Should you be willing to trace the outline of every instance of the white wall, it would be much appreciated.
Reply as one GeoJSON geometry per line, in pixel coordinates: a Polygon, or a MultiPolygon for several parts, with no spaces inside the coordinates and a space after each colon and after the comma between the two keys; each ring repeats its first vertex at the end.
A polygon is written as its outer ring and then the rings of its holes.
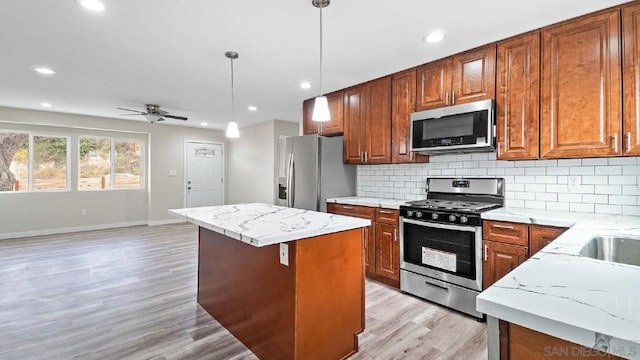
{"type": "MultiPolygon", "coordinates": [[[[149,185],[143,190],[123,190],[79,192],[72,187],[71,192],[27,193],[0,193],[0,239],[11,237],[134,224],[152,224],[175,221],[167,212],[168,208],[184,208],[184,140],[226,142],[223,131],[192,128],[125,120],[0,107],[0,129],[43,131],[71,134],[77,139],[77,135],[89,134],[143,139],[147,150],[146,173],[149,185]],[[168,170],[177,170],[177,177],[168,177],[168,170]],[[81,209],[87,209],[87,216],[81,216],[81,209]]],[[[71,157],[71,183],[77,182],[77,160],[71,157]]],[[[78,141],[72,139],[70,144],[75,147],[78,141]]]]}
{"type": "Polygon", "coordinates": [[[259,202],[271,204],[274,202],[274,197],[276,166],[276,143],[280,135],[291,136],[297,135],[299,131],[299,124],[275,120],[271,120],[240,129],[240,138],[229,141],[228,152],[227,192],[226,203],[230,204],[252,202],[259,202]]]}
{"type": "Polygon", "coordinates": [[[611,214],[636,215],[640,216],[640,157],[628,157],[518,161],[504,161],[496,160],[495,153],[432,156],[428,164],[359,165],[357,173],[357,195],[413,200],[425,198],[425,178],[430,177],[448,177],[452,176],[469,177],[501,177],[505,179],[506,206],[526,208],[611,214]],[[578,184],[574,187],[569,187],[569,181],[573,178],[578,184]]]}

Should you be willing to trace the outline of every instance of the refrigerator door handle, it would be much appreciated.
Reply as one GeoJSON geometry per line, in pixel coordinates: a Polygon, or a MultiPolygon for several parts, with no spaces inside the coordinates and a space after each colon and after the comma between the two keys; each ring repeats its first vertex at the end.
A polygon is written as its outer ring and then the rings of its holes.
{"type": "Polygon", "coordinates": [[[288,198],[290,199],[290,203],[289,207],[294,207],[295,201],[295,158],[293,153],[291,153],[290,156],[290,163],[289,182],[290,180],[288,198]]]}

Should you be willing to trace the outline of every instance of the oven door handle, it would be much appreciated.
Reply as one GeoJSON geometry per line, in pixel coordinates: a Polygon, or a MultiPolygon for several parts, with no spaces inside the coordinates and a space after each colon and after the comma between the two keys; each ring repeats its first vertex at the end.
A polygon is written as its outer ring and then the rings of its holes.
{"type": "Polygon", "coordinates": [[[476,232],[478,227],[470,226],[453,225],[436,223],[425,221],[417,221],[415,220],[402,218],[402,222],[417,225],[435,228],[452,230],[456,230],[472,232],[476,232]]]}

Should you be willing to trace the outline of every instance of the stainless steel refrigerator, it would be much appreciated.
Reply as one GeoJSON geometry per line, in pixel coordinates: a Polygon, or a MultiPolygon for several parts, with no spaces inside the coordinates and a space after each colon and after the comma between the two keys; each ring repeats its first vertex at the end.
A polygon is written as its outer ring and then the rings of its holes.
{"type": "Polygon", "coordinates": [[[343,137],[324,137],[316,135],[306,135],[304,136],[288,137],[280,139],[278,153],[279,155],[277,181],[278,186],[276,200],[277,205],[317,211],[326,212],[326,199],[330,198],[356,195],[356,165],[343,164],[343,137]]]}

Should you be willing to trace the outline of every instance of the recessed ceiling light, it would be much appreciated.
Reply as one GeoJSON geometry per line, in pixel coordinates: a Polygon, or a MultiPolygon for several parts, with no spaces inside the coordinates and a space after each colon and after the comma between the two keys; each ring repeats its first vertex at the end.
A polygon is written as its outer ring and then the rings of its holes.
{"type": "Polygon", "coordinates": [[[311,83],[307,81],[304,81],[300,83],[300,87],[303,89],[309,89],[313,86],[312,85],[311,83]]]}
{"type": "Polygon", "coordinates": [[[37,67],[33,69],[40,74],[47,75],[52,75],[56,73],[55,71],[49,68],[45,67],[37,67]]]}
{"type": "Polygon", "coordinates": [[[101,12],[105,10],[105,7],[103,3],[99,0],[79,0],[80,5],[89,10],[97,12],[101,12]]]}
{"type": "Polygon", "coordinates": [[[201,122],[200,125],[204,127],[205,127],[209,124],[206,122],[201,122]]]}
{"type": "Polygon", "coordinates": [[[254,112],[258,110],[258,108],[256,106],[250,105],[248,106],[248,110],[254,112]]]}
{"type": "Polygon", "coordinates": [[[426,42],[433,43],[441,41],[444,37],[444,36],[443,32],[438,30],[439,31],[434,31],[430,33],[422,39],[426,42]]]}
{"type": "Polygon", "coordinates": [[[52,107],[52,104],[50,103],[45,102],[41,102],[40,105],[43,107],[48,108],[52,107]]]}

